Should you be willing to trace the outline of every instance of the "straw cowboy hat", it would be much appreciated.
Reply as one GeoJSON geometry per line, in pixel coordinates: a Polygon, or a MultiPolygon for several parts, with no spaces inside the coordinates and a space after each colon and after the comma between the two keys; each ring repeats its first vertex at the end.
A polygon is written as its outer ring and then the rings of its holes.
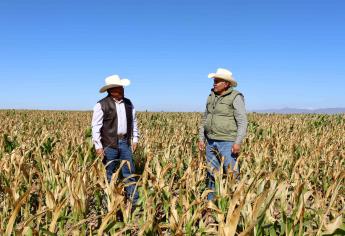
{"type": "Polygon", "coordinates": [[[233,77],[231,72],[229,70],[221,68],[218,68],[216,72],[217,73],[210,73],[208,76],[208,78],[217,78],[230,82],[230,83],[232,87],[236,87],[237,86],[237,82],[236,81],[233,77]]]}
{"type": "Polygon", "coordinates": [[[102,87],[99,91],[101,93],[105,92],[106,91],[111,88],[116,87],[122,87],[130,85],[130,80],[126,79],[122,79],[117,75],[112,75],[106,78],[105,79],[105,83],[106,85],[102,87]]]}

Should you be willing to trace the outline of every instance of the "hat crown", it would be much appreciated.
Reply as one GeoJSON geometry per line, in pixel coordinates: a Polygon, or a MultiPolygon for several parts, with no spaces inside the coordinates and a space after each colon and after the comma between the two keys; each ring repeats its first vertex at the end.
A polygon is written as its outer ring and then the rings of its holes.
{"type": "Polygon", "coordinates": [[[108,85],[115,84],[119,84],[121,80],[122,79],[118,76],[120,75],[114,75],[107,77],[105,80],[105,84],[108,85]]]}
{"type": "Polygon", "coordinates": [[[220,74],[230,76],[231,77],[232,76],[232,72],[226,69],[222,68],[218,68],[216,72],[216,74],[220,74]]]}

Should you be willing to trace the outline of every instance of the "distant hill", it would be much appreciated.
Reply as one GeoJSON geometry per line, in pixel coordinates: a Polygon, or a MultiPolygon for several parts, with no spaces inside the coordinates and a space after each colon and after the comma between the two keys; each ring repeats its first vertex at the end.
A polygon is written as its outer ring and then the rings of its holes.
{"type": "Polygon", "coordinates": [[[345,113],[345,108],[332,108],[314,109],[307,109],[289,108],[284,108],[280,109],[273,109],[255,110],[249,112],[265,113],[269,113],[286,114],[334,114],[345,113]]]}

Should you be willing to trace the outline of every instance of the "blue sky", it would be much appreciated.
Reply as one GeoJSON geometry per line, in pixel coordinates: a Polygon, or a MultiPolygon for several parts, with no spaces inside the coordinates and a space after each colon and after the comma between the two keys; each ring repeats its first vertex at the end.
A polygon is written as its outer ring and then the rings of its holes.
{"type": "Polygon", "coordinates": [[[245,95],[247,110],[290,107],[309,108],[345,107],[345,1],[339,0],[230,0],[226,1],[182,0],[136,0],[90,1],[64,0],[54,1],[0,0],[0,108],[91,110],[96,102],[104,96],[97,91],[104,85],[104,78],[112,74],[117,74],[131,80],[132,84],[125,89],[138,111],[203,111],[213,81],[207,77],[208,73],[215,72],[218,67],[229,68],[240,85],[236,88],[245,95]]]}

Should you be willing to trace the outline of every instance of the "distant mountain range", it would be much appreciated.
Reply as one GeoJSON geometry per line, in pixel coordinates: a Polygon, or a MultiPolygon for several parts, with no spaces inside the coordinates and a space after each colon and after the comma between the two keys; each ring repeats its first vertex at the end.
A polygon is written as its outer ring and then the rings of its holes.
{"type": "Polygon", "coordinates": [[[345,108],[332,108],[314,109],[307,109],[289,108],[283,108],[281,109],[271,109],[255,110],[249,111],[251,112],[264,113],[268,113],[287,114],[334,114],[345,113],[345,108]]]}

